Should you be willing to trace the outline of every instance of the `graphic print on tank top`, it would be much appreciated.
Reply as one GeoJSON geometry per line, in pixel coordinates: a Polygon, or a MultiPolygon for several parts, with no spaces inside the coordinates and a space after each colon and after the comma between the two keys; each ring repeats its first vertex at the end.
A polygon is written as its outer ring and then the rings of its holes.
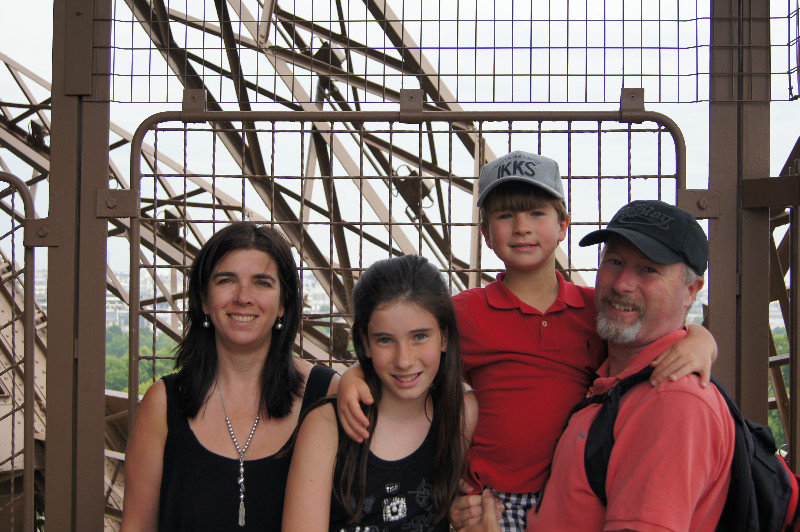
{"type": "Polygon", "coordinates": [[[413,532],[426,532],[433,529],[433,520],[435,516],[431,495],[431,484],[423,477],[414,489],[403,491],[399,482],[389,482],[383,486],[383,498],[376,507],[376,499],[374,495],[365,496],[361,513],[357,524],[348,525],[339,528],[337,532],[382,532],[392,530],[399,530],[413,532]]]}

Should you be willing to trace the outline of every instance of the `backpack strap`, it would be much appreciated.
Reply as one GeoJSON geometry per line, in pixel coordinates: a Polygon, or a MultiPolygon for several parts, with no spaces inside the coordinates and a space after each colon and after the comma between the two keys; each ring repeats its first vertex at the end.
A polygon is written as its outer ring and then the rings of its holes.
{"type": "Polygon", "coordinates": [[[619,410],[620,398],[634,386],[649,379],[655,368],[648,366],[638,372],[623,379],[605,393],[590,397],[581,402],[573,409],[573,413],[584,408],[590,404],[603,403],[588,432],[584,456],[584,466],[587,479],[592,490],[600,500],[603,505],[607,505],[607,500],[605,488],[609,461],[614,442],[613,430],[619,410]]]}

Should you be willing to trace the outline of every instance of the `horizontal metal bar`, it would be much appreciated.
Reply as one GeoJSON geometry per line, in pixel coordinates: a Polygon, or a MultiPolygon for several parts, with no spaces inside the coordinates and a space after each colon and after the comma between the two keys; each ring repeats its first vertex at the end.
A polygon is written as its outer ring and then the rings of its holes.
{"type": "MultiPolygon", "coordinates": [[[[491,111],[487,110],[465,111],[426,110],[421,112],[421,121],[466,122],[514,122],[537,121],[615,121],[624,123],[650,121],[660,124],[671,132],[679,130],[677,124],[670,118],[664,114],[652,111],[627,111],[623,113],[619,111],[548,111],[535,110],[507,111],[491,111]]],[[[220,121],[251,121],[298,122],[309,121],[332,122],[400,122],[401,115],[399,111],[218,111],[192,112],[166,111],[152,115],[139,126],[148,129],[153,124],[170,121],[189,122],[220,121]]]]}
{"type": "MultiPolygon", "coordinates": [[[[626,123],[654,122],[670,133],[675,141],[677,189],[684,189],[686,184],[686,150],[684,136],[677,124],[668,116],[654,111],[542,111],[538,110],[522,111],[423,111],[417,114],[420,122],[448,122],[467,131],[475,131],[474,122],[501,122],[590,121],[595,122],[608,121],[626,123]]],[[[132,139],[132,178],[139,175],[137,151],[141,145],[145,134],[158,124],[172,121],[190,123],[228,121],[232,122],[251,121],[284,122],[400,122],[407,117],[399,111],[191,111],[169,111],[153,114],[140,123],[132,139]]]]}
{"type": "Polygon", "coordinates": [[[778,367],[789,364],[791,355],[788,353],[786,354],[777,355],[769,358],[769,367],[778,367]]]}
{"type": "Polygon", "coordinates": [[[796,176],[784,177],[749,179],[742,180],[742,206],[747,209],[796,206],[800,205],[800,179],[796,176]]]}

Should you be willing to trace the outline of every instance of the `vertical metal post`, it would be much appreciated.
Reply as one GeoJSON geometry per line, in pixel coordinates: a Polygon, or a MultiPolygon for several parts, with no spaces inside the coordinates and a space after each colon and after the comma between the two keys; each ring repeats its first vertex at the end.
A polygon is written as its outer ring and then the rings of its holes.
{"type": "Polygon", "coordinates": [[[798,414],[800,406],[800,326],[797,326],[800,322],[800,207],[794,205],[790,210],[790,285],[789,289],[790,299],[790,310],[789,315],[791,324],[787,329],[789,336],[790,368],[790,407],[789,432],[787,438],[791,451],[789,455],[789,465],[794,472],[800,470],[800,454],[798,444],[800,444],[800,422],[798,414]]]}
{"type": "MultiPolygon", "coordinates": [[[[769,277],[770,237],[769,208],[741,210],[741,243],[740,352],[740,373],[739,404],[747,416],[766,424],[768,411],[768,368],[770,333],[769,316],[770,290],[769,277]]],[[[770,102],[770,75],[763,72],[763,65],[770,65],[770,52],[769,3],[750,0],[740,0],[738,61],[740,71],[737,85],[740,129],[738,156],[741,180],[769,178],[770,102]]]]}
{"type": "Polygon", "coordinates": [[[739,202],[737,180],[738,170],[734,154],[738,145],[736,134],[737,128],[737,107],[732,80],[736,72],[735,53],[736,32],[733,16],[736,12],[736,0],[714,0],[711,5],[710,99],[709,108],[709,188],[719,191],[720,216],[709,221],[709,238],[711,243],[709,253],[709,326],[718,344],[720,355],[713,370],[738,399],[738,320],[737,305],[739,292],[737,211],[739,202]]]}
{"type": "MultiPolygon", "coordinates": [[[[25,530],[33,530],[35,522],[34,475],[35,461],[34,419],[36,415],[34,404],[35,370],[34,349],[36,333],[34,319],[35,314],[34,291],[35,260],[33,247],[25,246],[23,274],[25,281],[23,300],[24,299],[24,383],[24,465],[23,482],[24,512],[23,525],[25,530]]],[[[26,208],[26,219],[30,219],[33,215],[33,201],[29,199],[26,208]]]]}
{"type": "Polygon", "coordinates": [[[48,314],[47,430],[45,505],[47,528],[54,530],[99,530],[103,529],[104,423],[104,335],[97,333],[104,330],[107,221],[97,217],[96,202],[98,190],[108,187],[108,165],[110,34],[112,12],[110,0],[55,0],[54,4],[50,203],[50,217],[60,225],[62,245],[49,249],[48,314]]]}
{"type": "Polygon", "coordinates": [[[719,345],[720,355],[715,371],[730,388],[747,416],[766,423],[767,405],[768,331],[769,280],[767,275],[769,255],[769,228],[768,209],[743,210],[741,206],[741,180],[767,177],[769,173],[769,75],[762,75],[756,70],[769,63],[769,5],[748,0],[713,0],[711,15],[711,64],[709,118],[709,186],[720,193],[720,218],[710,220],[709,235],[711,243],[709,296],[711,308],[710,326],[719,345]]]}

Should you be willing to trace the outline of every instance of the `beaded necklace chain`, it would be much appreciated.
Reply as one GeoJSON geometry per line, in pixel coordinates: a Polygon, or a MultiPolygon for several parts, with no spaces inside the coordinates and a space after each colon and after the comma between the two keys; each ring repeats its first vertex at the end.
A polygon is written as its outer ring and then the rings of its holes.
{"type": "Polygon", "coordinates": [[[244,447],[240,448],[229,418],[227,414],[223,396],[217,380],[217,386],[225,418],[226,426],[239,457],[239,474],[237,482],[239,487],[239,500],[240,498],[238,517],[238,526],[245,526],[245,517],[244,494],[245,490],[244,479],[244,460],[246,452],[250,444],[260,419],[260,415],[256,416],[244,447]]]}

